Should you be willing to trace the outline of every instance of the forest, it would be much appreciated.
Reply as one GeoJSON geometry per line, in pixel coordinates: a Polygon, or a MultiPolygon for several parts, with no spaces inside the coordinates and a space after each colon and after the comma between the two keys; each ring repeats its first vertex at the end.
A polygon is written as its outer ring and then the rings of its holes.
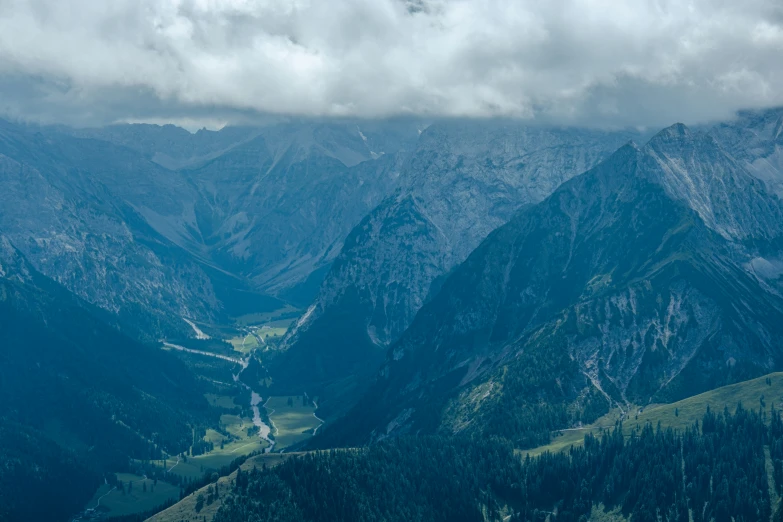
{"type": "MultiPolygon", "coordinates": [[[[707,411],[702,420],[681,433],[648,424],[626,436],[620,424],[598,436],[586,435],[583,445],[558,454],[546,453],[533,459],[515,452],[512,444],[502,438],[406,437],[385,441],[367,448],[320,451],[287,461],[276,468],[239,471],[232,492],[218,512],[214,522],[346,521],[478,521],[489,520],[575,522],[591,520],[591,515],[602,509],[635,522],[708,522],[746,522],[770,519],[773,509],[770,495],[779,496],[783,489],[783,423],[779,414],[745,409],[740,404],[735,413],[707,411]]],[[[773,520],[783,519],[779,511],[773,520]]]]}
{"type": "Polygon", "coordinates": [[[102,319],[103,314],[68,294],[56,283],[34,275],[29,283],[0,278],[0,336],[5,346],[15,347],[0,354],[0,520],[63,520],[83,507],[100,483],[114,472],[127,469],[132,459],[149,460],[188,451],[195,428],[214,422],[205,399],[192,392],[202,389],[200,384],[181,362],[155,347],[141,344],[124,335],[102,319]],[[48,502],[39,502],[44,491],[48,502]]]}

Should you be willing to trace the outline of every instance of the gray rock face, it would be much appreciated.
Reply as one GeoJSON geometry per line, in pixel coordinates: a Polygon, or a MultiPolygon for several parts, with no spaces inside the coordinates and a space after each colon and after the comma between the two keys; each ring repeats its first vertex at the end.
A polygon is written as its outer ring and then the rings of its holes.
{"type": "MultiPolygon", "coordinates": [[[[460,262],[494,229],[504,223],[522,206],[540,201],[564,181],[592,166],[629,139],[629,134],[553,129],[528,128],[519,124],[491,122],[452,123],[433,124],[423,132],[416,150],[404,166],[399,194],[389,198],[371,212],[351,233],[322,286],[318,298],[286,340],[289,351],[279,364],[281,372],[291,361],[310,358],[340,360],[345,357],[345,338],[360,346],[351,348],[352,362],[377,356],[377,351],[398,338],[424,303],[433,285],[453,267],[460,262]]],[[[320,382],[355,372],[351,364],[334,376],[322,371],[312,382],[320,382]]]]}
{"type": "Polygon", "coordinates": [[[572,412],[592,410],[584,404],[604,404],[591,411],[604,411],[609,404],[643,404],[650,400],[676,399],[783,365],[783,301],[775,285],[750,267],[760,252],[779,257],[783,203],[710,138],[677,125],[661,132],[642,149],[628,144],[601,165],[564,184],[541,203],[518,213],[508,224],[495,231],[445,281],[439,293],[419,311],[408,330],[391,346],[377,382],[346,420],[325,433],[325,441],[351,443],[422,430],[475,431],[486,434],[499,433],[528,443],[575,419],[572,412]]]}
{"type": "Polygon", "coordinates": [[[87,301],[120,315],[140,315],[139,323],[150,322],[150,335],[176,315],[211,317],[219,308],[209,279],[200,268],[145,224],[135,207],[141,196],[161,212],[179,213],[187,204],[187,195],[171,189],[182,180],[171,179],[170,173],[135,155],[100,142],[63,137],[58,139],[35,134],[4,124],[0,134],[0,231],[41,273],[54,279],[87,301]]]}
{"type": "Polygon", "coordinates": [[[226,128],[218,132],[202,131],[192,134],[172,126],[127,125],[71,132],[124,145],[165,166],[178,169],[175,176],[183,180],[181,200],[184,206],[181,213],[161,212],[158,205],[139,203],[139,210],[147,222],[159,233],[186,250],[252,282],[253,286],[268,293],[285,294],[292,288],[305,282],[314,271],[327,267],[338,253],[347,234],[367,213],[398,187],[400,162],[410,151],[418,138],[418,124],[409,122],[315,121],[273,121],[264,126],[248,128],[226,128]]]}
{"type": "Polygon", "coordinates": [[[739,113],[737,118],[733,121],[721,123],[706,130],[717,140],[720,145],[739,161],[744,163],[750,173],[767,183],[771,190],[783,196],[783,108],[764,111],[744,111],[739,113]]]}
{"type": "Polygon", "coordinates": [[[645,148],[644,164],[639,168],[646,173],[651,173],[672,198],[686,202],[691,208],[697,212],[706,225],[728,239],[737,241],[749,239],[769,239],[780,236],[783,231],[783,214],[781,210],[780,199],[769,194],[763,183],[751,176],[743,164],[728,155],[711,136],[701,133],[694,133],[682,124],[677,124],[660,133],[645,148]]]}
{"type": "Polygon", "coordinates": [[[271,301],[261,293],[282,293],[307,281],[313,272],[329,266],[351,228],[370,210],[397,187],[400,160],[418,137],[417,126],[411,123],[311,122],[274,122],[260,128],[226,128],[219,132],[202,131],[192,134],[172,126],[122,125],[98,129],[34,128],[0,122],[0,230],[39,269],[94,304],[118,314],[140,315],[153,333],[169,328],[189,330],[181,317],[209,320],[226,313],[246,313],[232,309],[235,291],[271,301]]]}
{"type": "Polygon", "coordinates": [[[201,198],[197,208],[198,226],[192,239],[202,248],[206,247],[212,260],[252,279],[260,288],[273,293],[278,293],[306,279],[313,271],[330,263],[341,249],[343,239],[354,225],[397,186],[401,153],[390,151],[373,160],[368,149],[362,157],[357,149],[370,147],[362,140],[360,127],[329,129],[330,135],[318,127],[299,129],[290,137],[291,129],[277,129],[281,135],[260,135],[196,169],[183,171],[198,188],[201,198]]]}

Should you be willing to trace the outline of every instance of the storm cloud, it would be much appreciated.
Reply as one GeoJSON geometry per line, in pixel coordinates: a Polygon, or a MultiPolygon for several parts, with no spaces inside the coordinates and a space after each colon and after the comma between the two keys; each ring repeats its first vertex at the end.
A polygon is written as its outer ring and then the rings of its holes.
{"type": "Polygon", "coordinates": [[[783,105],[783,4],[778,0],[662,0],[652,1],[586,0],[417,0],[0,0],[0,110],[7,116],[45,121],[91,124],[144,119],[230,121],[267,113],[315,116],[386,117],[400,115],[435,117],[515,117],[545,122],[605,126],[656,126],[678,121],[693,123],[726,117],[738,109],[783,105]]]}

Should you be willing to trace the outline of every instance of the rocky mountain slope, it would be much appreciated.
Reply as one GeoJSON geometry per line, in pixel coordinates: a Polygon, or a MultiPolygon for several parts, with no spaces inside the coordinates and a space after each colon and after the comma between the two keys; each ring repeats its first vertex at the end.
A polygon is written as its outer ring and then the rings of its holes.
{"type": "Polygon", "coordinates": [[[306,122],[276,122],[263,127],[227,128],[219,132],[201,131],[194,134],[172,126],[121,125],[98,129],[73,129],[24,126],[0,121],[0,230],[38,269],[92,303],[135,321],[139,335],[154,337],[171,331],[184,334],[190,329],[181,317],[208,321],[281,306],[269,292],[306,304],[349,231],[367,212],[397,187],[399,160],[419,135],[414,123],[306,122]]]}
{"type": "Polygon", "coordinates": [[[464,259],[490,231],[504,223],[523,205],[540,201],[564,181],[597,163],[628,139],[628,134],[526,127],[520,124],[495,122],[436,123],[423,132],[415,152],[404,165],[400,190],[377,207],[352,231],[330,270],[315,302],[285,341],[289,351],[272,365],[280,383],[297,387],[307,385],[313,387],[366,374],[361,369],[372,368],[381,358],[383,349],[398,338],[424,303],[431,289],[453,267],[464,259]],[[304,361],[311,362],[303,372],[304,361]]]}
{"type": "Polygon", "coordinates": [[[0,408],[0,428],[4,442],[0,480],[3,501],[0,513],[10,511],[10,520],[62,520],[83,507],[99,484],[103,473],[123,469],[129,458],[142,459],[159,458],[162,450],[175,454],[186,451],[192,440],[192,428],[214,422],[198,381],[176,357],[153,346],[142,345],[117,331],[114,322],[115,316],[81,300],[57,283],[37,272],[7,238],[0,235],[0,393],[3,398],[0,408]],[[53,491],[48,502],[39,502],[44,491],[53,491]]]}
{"type": "Polygon", "coordinates": [[[525,447],[548,440],[550,430],[593,419],[615,404],[627,410],[631,404],[677,399],[783,365],[783,300],[779,291],[783,203],[710,137],[676,125],[659,133],[642,148],[627,144],[599,166],[566,183],[538,205],[521,211],[506,225],[497,230],[450,275],[436,296],[421,308],[409,329],[392,345],[376,383],[346,418],[322,433],[322,444],[351,444],[419,431],[471,432],[505,435],[525,447]]]}
{"type": "Polygon", "coordinates": [[[352,227],[370,210],[397,187],[400,163],[406,152],[403,146],[411,146],[417,135],[414,127],[409,128],[408,143],[385,142],[382,132],[375,145],[359,125],[347,126],[321,124],[314,125],[275,127],[201,166],[183,171],[200,193],[201,198],[196,208],[197,224],[191,248],[206,249],[215,262],[253,280],[259,288],[277,294],[305,281],[314,271],[328,266],[340,250],[343,241],[352,227]]]}
{"type": "Polygon", "coordinates": [[[99,141],[59,135],[46,135],[0,121],[0,230],[27,258],[37,270],[56,280],[87,301],[127,318],[137,317],[140,330],[152,336],[164,329],[188,328],[179,316],[212,318],[221,309],[210,279],[199,264],[178,247],[152,229],[143,217],[144,210],[150,208],[163,215],[181,215],[196,196],[183,178],[152,163],[130,150],[99,141]]]}
{"type": "Polygon", "coordinates": [[[120,125],[99,129],[67,130],[71,134],[120,145],[174,171],[169,177],[185,181],[180,187],[182,207],[180,213],[160,211],[158,205],[138,201],[139,212],[155,231],[194,255],[250,282],[256,289],[308,304],[329,265],[339,251],[348,232],[371,209],[396,189],[399,179],[399,163],[412,151],[423,124],[409,121],[332,121],[275,119],[252,127],[227,127],[219,131],[202,130],[192,134],[174,126],[120,125]]]}
{"type": "Polygon", "coordinates": [[[721,123],[706,129],[718,142],[738,160],[743,162],[747,165],[749,172],[766,182],[774,192],[779,195],[783,194],[783,108],[762,111],[741,111],[735,120],[721,123]]]}

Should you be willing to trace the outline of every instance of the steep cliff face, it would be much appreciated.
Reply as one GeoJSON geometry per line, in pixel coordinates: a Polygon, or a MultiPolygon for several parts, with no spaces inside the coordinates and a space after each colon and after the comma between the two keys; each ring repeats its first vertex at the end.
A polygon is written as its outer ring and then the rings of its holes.
{"type": "Polygon", "coordinates": [[[193,134],[172,126],[122,125],[100,129],[68,130],[72,134],[121,145],[152,161],[177,171],[168,176],[184,182],[173,190],[163,191],[164,195],[180,197],[184,205],[180,212],[167,212],[147,201],[139,201],[138,210],[151,227],[177,245],[225,270],[251,281],[254,287],[263,291],[309,303],[324,271],[339,252],[346,235],[369,211],[398,187],[401,163],[414,147],[423,124],[406,121],[347,121],[288,120],[279,118],[254,127],[228,127],[216,132],[203,130],[193,134]]]}
{"type": "Polygon", "coordinates": [[[259,288],[276,294],[302,282],[314,271],[329,264],[339,252],[343,241],[352,227],[372,208],[397,188],[400,162],[405,152],[390,151],[373,159],[361,137],[360,127],[332,129],[326,136],[321,128],[282,129],[283,135],[258,136],[198,168],[184,172],[200,192],[200,200],[195,212],[199,221],[190,245],[206,252],[215,262],[253,280],[259,288]],[[366,149],[356,151],[350,147],[366,149]]]}
{"type": "Polygon", "coordinates": [[[706,129],[718,142],[725,149],[735,158],[746,165],[750,173],[767,183],[771,190],[783,196],[783,108],[762,111],[741,111],[735,120],[721,123],[706,129]]]}
{"type": "Polygon", "coordinates": [[[87,301],[123,316],[138,316],[141,330],[149,328],[148,336],[165,329],[187,327],[178,316],[212,317],[220,308],[209,279],[200,267],[183,252],[152,229],[141,216],[143,205],[171,215],[182,215],[194,193],[178,189],[186,185],[182,179],[130,151],[101,142],[65,137],[48,137],[3,123],[0,137],[0,230],[29,260],[36,269],[59,282],[87,301]]]}
{"type": "Polygon", "coordinates": [[[628,138],[628,134],[529,128],[520,125],[491,122],[455,123],[436,123],[423,132],[416,150],[403,167],[400,191],[373,210],[351,233],[325,280],[318,297],[306,316],[286,339],[288,351],[277,364],[282,382],[297,376],[285,374],[294,360],[331,360],[334,372],[320,371],[314,382],[320,383],[356,373],[337,364],[350,351],[352,360],[376,360],[380,351],[398,338],[424,303],[431,289],[452,268],[466,257],[490,231],[504,223],[521,207],[541,200],[565,180],[585,170],[607,156],[628,138]],[[350,348],[343,339],[352,339],[350,348]]]}
{"type": "Polygon", "coordinates": [[[780,200],[770,194],[764,184],[750,174],[743,163],[732,158],[712,136],[692,131],[679,123],[661,132],[645,148],[645,155],[639,171],[654,178],[672,198],[684,201],[697,212],[706,225],[728,239],[737,241],[767,239],[780,236],[783,228],[780,200]]]}
{"type": "Polygon", "coordinates": [[[783,347],[780,342],[783,302],[775,286],[748,267],[760,252],[779,253],[782,203],[710,138],[677,125],[658,133],[643,149],[628,144],[597,167],[561,186],[543,202],[523,211],[494,233],[451,274],[437,295],[421,309],[404,335],[391,347],[376,384],[343,423],[325,432],[323,440],[357,442],[420,430],[473,430],[507,435],[526,445],[548,438],[548,431],[605,411],[608,406],[677,398],[783,365],[783,347]]]}
{"type": "Polygon", "coordinates": [[[124,125],[84,130],[26,127],[0,121],[0,230],[43,272],[91,302],[120,315],[139,316],[139,330],[154,336],[167,330],[189,329],[181,316],[211,321],[222,316],[258,311],[249,306],[275,306],[270,292],[307,301],[353,226],[398,185],[400,160],[419,136],[413,123],[277,122],[255,128],[227,128],[219,132],[202,131],[192,134],[172,126],[124,125]],[[160,165],[179,166],[177,171],[160,165]]]}

